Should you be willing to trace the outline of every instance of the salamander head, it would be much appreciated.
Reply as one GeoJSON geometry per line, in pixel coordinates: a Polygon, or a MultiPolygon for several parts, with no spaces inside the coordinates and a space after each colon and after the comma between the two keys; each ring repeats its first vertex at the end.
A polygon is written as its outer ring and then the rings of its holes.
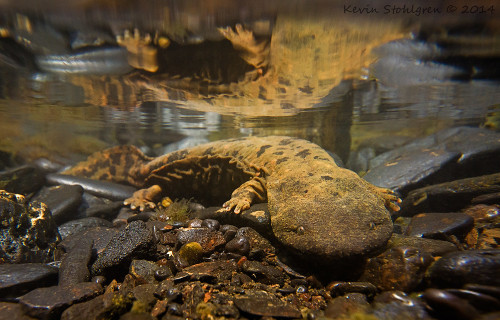
{"type": "Polygon", "coordinates": [[[384,247],[391,235],[393,227],[391,219],[382,199],[367,188],[365,183],[358,177],[361,183],[355,180],[351,181],[338,181],[310,178],[309,181],[295,177],[285,181],[281,180],[279,188],[268,187],[268,201],[273,233],[282,244],[297,253],[306,257],[312,257],[329,260],[344,258],[364,256],[384,247]],[[344,185],[339,187],[339,183],[344,185]]]}

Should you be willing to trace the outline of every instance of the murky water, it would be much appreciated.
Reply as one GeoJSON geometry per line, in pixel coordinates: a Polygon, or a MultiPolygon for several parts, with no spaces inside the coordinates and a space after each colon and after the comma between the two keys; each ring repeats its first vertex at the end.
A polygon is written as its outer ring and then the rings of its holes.
{"type": "MultiPolygon", "coordinates": [[[[63,6],[48,0],[34,7],[22,2],[2,1],[0,19],[0,150],[11,152],[26,160],[43,156],[54,159],[78,158],[111,145],[130,143],[140,146],[150,154],[157,154],[214,140],[237,136],[280,134],[301,137],[315,142],[347,159],[349,152],[368,139],[410,138],[422,136],[443,128],[462,124],[498,129],[500,106],[500,50],[499,15],[493,1],[482,1],[474,14],[445,12],[450,4],[463,11],[461,3],[442,2],[433,6],[442,13],[419,14],[415,11],[384,13],[386,3],[376,2],[349,4],[341,2],[241,3],[237,1],[151,2],[147,5],[72,1],[63,6]],[[367,10],[356,13],[351,12],[356,5],[367,10]]],[[[426,2],[406,4],[425,9],[426,2]]]]}

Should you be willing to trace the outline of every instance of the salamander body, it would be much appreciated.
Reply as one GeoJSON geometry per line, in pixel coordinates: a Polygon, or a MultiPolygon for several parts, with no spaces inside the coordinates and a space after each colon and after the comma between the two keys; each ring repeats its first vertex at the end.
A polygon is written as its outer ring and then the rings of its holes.
{"type": "Polygon", "coordinates": [[[230,213],[238,213],[249,208],[251,204],[267,201],[271,219],[271,228],[277,240],[296,253],[330,260],[362,256],[372,253],[384,247],[393,232],[389,210],[398,210],[399,198],[389,190],[376,187],[363,180],[354,172],[337,166],[329,154],[319,146],[305,140],[280,136],[270,136],[223,140],[173,152],[153,159],[145,156],[140,150],[131,146],[120,146],[99,152],[63,173],[97,179],[126,183],[141,188],[124,202],[134,208],[154,207],[154,203],[160,196],[181,197],[193,197],[209,202],[226,201],[221,210],[230,213]]]}

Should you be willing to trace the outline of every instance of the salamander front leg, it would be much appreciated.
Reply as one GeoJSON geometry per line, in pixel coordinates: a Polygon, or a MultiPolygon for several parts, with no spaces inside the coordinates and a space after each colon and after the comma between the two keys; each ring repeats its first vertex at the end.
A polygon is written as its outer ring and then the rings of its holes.
{"type": "Polygon", "coordinates": [[[239,187],[232,193],[231,199],[224,203],[222,207],[218,212],[228,212],[233,211],[236,215],[243,211],[249,209],[252,203],[265,201],[267,197],[266,182],[264,178],[260,177],[254,177],[254,178],[244,183],[239,187]]]}
{"type": "Polygon", "coordinates": [[[154,185],[146,189],[141,189],[133,193],[132,197],[126,199],[124,202],[125,205],[130,205],[130,208],[134,210],[138,207],[142,212],[146,207],[151,209],[155,208],[156,204],[155,204],[154,200],[158,198],[162,191],[161,187],[158,185],[154,185]]]}

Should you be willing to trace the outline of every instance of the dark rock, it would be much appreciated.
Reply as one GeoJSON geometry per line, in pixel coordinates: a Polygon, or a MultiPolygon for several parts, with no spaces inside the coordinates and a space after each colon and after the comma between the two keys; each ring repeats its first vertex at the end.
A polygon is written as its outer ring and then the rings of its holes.
{"type": "Polygon", "coordinates": [[[500,300],[496,298],[486,294],[469,290],[463,289],[447,289],[446,291],[458,297],[466,300],[473,306],[479,310],[486,311],[493,311],[500,310],[500,300]]]}
{"type": "Polygon", "coordinates": [[[141,221],[134,221],[128,225],[111,238],[105,249],[99,254],[97,259],[91,267],[91,272],[93,275],[97,275],[109,268],[118,266],[124,262],[129,262],[135,258],[143,258],[151,256],[151,252],[155,247],[154,239],[152,231],[147,228],[145,223],[141,221]]]}
{"type": "Polygon", "coordinates": [[[214,231],[215,231],[219,230],[220,226],[220,222],[214,219],[204,219],[201,226],[204,227],[208,228],[214,231]]]}
{"type": "Polygon", "coordinates": [[[473,198],[482,194],[494,192],[500,188],[500,173],[463,179],[445,183],[437,184],[411,191],[403,201],[400,213],[405,216],[412,216],[417,213],[426,212],[445,212],[458,211],[470,204],[473,198]]]}
{"type": "Polygon", "coordinates": [[[63,224],[58,227],[59,233],[62,239],[63,240],[67,238],[68,236],[73,235],[86,230],[96,227],[112,227],[112,223],[106,220],[100,218],[92,217],[87,217],[89,218],[84,218],[70,221],[63,224]]]}
{"type": "Polygon", "coordinates": [[[58,246],[62,248],[66,251],[68,251],[83,239],[91,239],[93,242],[93,250],[99,254],[103,251],[112,238],[116,236],[119,232],[117,229],[105,227],[94,227],[72,235],[67,236],[65,240],[61,242],[58,246]]]}
{"type": "Polygon", "coordinates": [[[100,294],[103,290],[100,285],[88,282],[65,287],[57,286],[53,287],[39,288],[32,291],[20,297],[20,303],[27,314],[36,318],[51,319],[58,318],[64,310],[72,304],[87,300],[100,294]]]}
{"type": "Polygon", "coordinates": [[[445,287],[460,287],[468,283],[500,286],[500,277],[498,277],[500,270],[500,249],[495,249],[491,250],[472,250],[449,253],[434,263],[429,270],[429,277],[432,283],[438,286],[445,287]]]}
{"type": "Polygon", "coordinates": [[[225,244],[225,249],[227,252],[243,256],[248,255],[250,251],[250,244],[249,240],[245,237],[241,236],[234,237],[234,238],[225,244]]]}
{"type": "Polygon", "coordinates": [[[241,227],[251,227],[263,234],[268,235],[272,234],[271,229],[270,215],[267,207],[267,203],[253,204],[249,209],[244,211],[239,214],[232,214],[217,212],[221,207],[210,207],[200,211],[195,215],[199,218],[204,219],[217,219],[220,223],[225,224],[233,225],[241,227]]]}
{"type": "Polygon", "coordinates": [[[496,204],[500,203],[500,192],[492,192],[494,193],[489,193],[481,195],[478,196],[473,198],[471,201],[472,204],[496,204]]]}
{"type": "Polygon", "coordinates": [[[60,163],[44,158],[39,158],[30,163],[40,169],[42,171],[46,173],[56,172],[60,170],[64,167],[64,165],[60,163]]]}
{"type": "Polygon", "coordinates": [[[59,285],[62,286],[73,285],[82,282],[88,282],[90,278],[90,273],[88,269],[88,265],[92,256],[93,240],[88,238],[81,238],[81,240],[74,245],[64,256],[62,259],[59,271],[59,285]]]}
{"type": "Polygon", "coordinates": [[[129,223],[133,221],[142,221],[146,222],[150,220],[152,218],[156,216],[156,213],[152,211],[142,211],[144,212],[140,212],[133,215],[128,218],[127,221],[129,223]]]}
{"type": "Polygon", "coordinates": [[[368,181],[378,186],[391,188],[395,187],[400,192],[404,194],[411,190],[427,184],[435,184],[456,179],[488,174],[500,171],[500,143],[499,134],[486,129],[463,127],[457,127],[440,131],[430,136],[418,140],[399,148],[378,156],[371,161],[370,165],[371,169],[364,178],[368,181]]]}
{"type": "Polygon", "coordinates": [[[479,314],[477,310],[465,300],[461,299],[454,295],[443,290],[435,289],[431,289],[424,290],[423,298],[438,316],[443,317],[454,319],[458,319],[469,320],[477,318],[479,314]]]}
{"type": "Polygon", "coordinates": [[[237,271],[237,266],[235,262],[230,260],[219,260],[217,261],[209,262],[205,262],[190,266],[183,269],[183,272],[189,275],[191,280],[198,280],[206,282],[210,282],[219,283],[225,280],[231,279],[232,274],[237,271]]]}
{"type": "Polygon", "coordinates": [[[124,206],[123,201],[113,201],[113,202],[96,205],[92,206],[85,210],[84,214],[88,217],[96,217],[105,219],[110,220],[116,217],[120,209],[124,206]]]}
{"type": "Polygon", "coordinates": [[[360,293],[352,293],[347,295],[335,298],[330,300],[325,311],[325,316],[329,318],[335,319],[350,318],[350,315],[355,314],[362,314],[369,309],[369,304],[367,301],[366,296],[360,293]]]}
{"type": "Polygon", "coordinates": [[[6,302],[0,302],[0,314],[2,319],[21,320],[32,320],[37,319],[26,315],[25,315],[20,304],[16,303],[6,302]]]}
{"type": "Polygon", "coordinates": [[[462,238],[471,230],[474,225],[474,220],[467,214],[459,212],[449,212],[447,213],[422,213],[414,216],[411,221],[405,233],[407,236],[412,236],[445,240],[452,235],[462,238]]]}
{"type": "Polygon", "coordinates": [[[142,303],[142,304],[146,306],[149,311],[153,306],[156,303],[157,299],[155,296],[155,292],[157,288],[157,284],[153,284],[152,283],[148,284],[144,284],[136,286],[132,291],[134,298],[142,303]]]}
{"type": "Polygon", "coordinates": [[[272,266],[264,265],[258,261],[254,261],[246,260],[241,264],[241,268],[243,272],[250,276],[254,281],[259,282],[266,284],[276,284],[283,285],[284,281],[284,276],[282,272],[278,269],[272,266]]]}
{"type": "Polygon", "coordinates": [[[121,315],[119,319],[122,320],[155,320],[157,319],[150,314],[146,312],[128,312],[122,315],[121,315]]]}
{"type": "Polygon", "coordinates": [[[407,247],[394,247],[375,257],[368,259],[365,268],[360,280],[369,282],[375,285],[379,290],[399,290],[407,292],[415,289],[420,285],[424,277],[425,272],[427,268],[433,260],[429,253],[423,252],[415,248],[407,247]]]}
{"type": "Polygon", "coordinates": [[[187,227],[190,228],[201,228],[203,224],[203,220],[198,218],[196,218],[189,220],[187,223],[187,227]]]}
{"type": "Polygon", "coordinates": [[[13,263],[34,262],[48,262],[53,261],[56,245],[60,239],[56,226],[48,209],[45,204],[36,202],[26,203],[23,196],[5,192],[0,190],[0,261],[13,263]]]}
{"type": "Polygon", "coordinates": [[[250,251],[247,258],[258,260],[269,254],[275,254],[275,248],[271,245],[270,241],[266,239],[262,236],[255,230],[249,227],[243,227],[238,230],[235,237],[243,237],[247,238],[250,243],[250,251]]]}
{"type": "Polygon", "coordinates": [[[450,252],[455,252],[459,250],[456,245],[450,242],[446,241],[416,237],[394,234],[391,238],[388,243],[388,248],[392,248],[401,246],[406,247],[414,247],[422,252],[426,252],[434,256],[442,256],[450,252]]]}
{"type": "Polygon", "coordinates": [[[12,193],[27,194],[36,191],[43,185],[44,181],[44,175],[42,171],[34,166],[26,165],[6,171],[0,172],[0,190],[7,190],[12,193]]]}
{"type": "Polygon", "coordinates": [[[172,301],[176,299],[180,296],[180,293],[178,289],[174,287],[174,283],[172,280],[168,279],[161,282],[160,283],[157,287],[154,293],[155,297],[159,299],[167,299],[168,301],[172,301]]]}
{"type": "Polygon", "coordinates": [[[214,231],[210,229],[206,228],[180,228],[177,234],[178,243],[182,245],[191,242],[196,242],[200,244],[203,249],[203,253],[208,253],[212,252],[217,248],[225,244],[225,240],[222,233],[219,231],[214,231]]]}
{"type": "Polygon", "coordinates": [[[253,315],[269,317],[298,318],[302,317],[300,311],[294,306],[280,300],[274,295],[265,291],[257,290],[245,290],[245,294],[243,295],[236,296],[234,300],[236,307],[242,311],[253,315]]]}
{"type": "Polygon", "coordinates": [[[39,287],[53,286],[57,283],[58,273],[58,269],[41,263],[27,263],[25,264],[0,264],[0,296],[4,298],[11,298],[19,296],[29,291],[39,287]]]}
{"type": "Polygon", "coordinates": [[[132,304],[132,298],[116,292],[109,292],[99,296],[89,301],[73,305],[64,311],[61,316],[61,320],[73,320],[102,319],[107,319],[112,317],[116,317],[127,312],[127,311],[132,304]]]}
{"type": "Polygon", "coordinates": [[[369,297],[373,297],[377,292],[377,288],[372,284],[368,282],[340,282],[336,281],[329,284],[327,288],[331,293],[332,297],[341,296],[350,293],[361,293],[369,297]]]}
{"type": "Polygon", "coordinates": [[[45,203],[51,211],[53,219],[58,225],[75,217],[77,213],[77,209],[82,200],[83,188],[77,185],[71,186],[66,186],[56,186],[42,189],[33,200],[45,203]]]}
{"type": "Polygon", "coordinates": [[[171,270],[166,266],[157,264],[153,262],[145,260],[133,260],[130,265],[129,273],[137,277],[140,277],[150,283],[154,283],[156,279],[156,273],[162,273],[167,275],[165,278],[172,274],[171,270]]]}
{"type": "Polygon", "coordinates": [[[107,181],[94,180],[81,177],[72,176],[60,174],[48,174],[46,177],[47,183],[54,185],[79,185],[87,192],[97,196],[102,197],[113,200],[124,200],[132,196],[132,195],[136,190],[135,188],[107,181]]]}
{"type": "Polygon", "coordinates": [[[375,297],[372,306],[373,309],[372,314],[378,319],[405,320],[417,320],[432,319],[426,310],[425,304],[419,299],[407,296],[404,292],[398,291],[385,291],[375,297]]]}
{"type": "Polygon", "coordinates": [[[227,242],[228,242],[233,239],[236,234],[238,230],[238,229],[236,226],[230,225],[225,224],[220,227],[220,230],[223,234],[226,241],[227,242]]]}
{"type": "Polygon", "coordinates": [[[468,284],[464,285],[463,289],[473,291],[480,293],[484,293],[484,294],[492,296],[500,300],[500,286],[481,285],[479,284],[468,284]]]}

